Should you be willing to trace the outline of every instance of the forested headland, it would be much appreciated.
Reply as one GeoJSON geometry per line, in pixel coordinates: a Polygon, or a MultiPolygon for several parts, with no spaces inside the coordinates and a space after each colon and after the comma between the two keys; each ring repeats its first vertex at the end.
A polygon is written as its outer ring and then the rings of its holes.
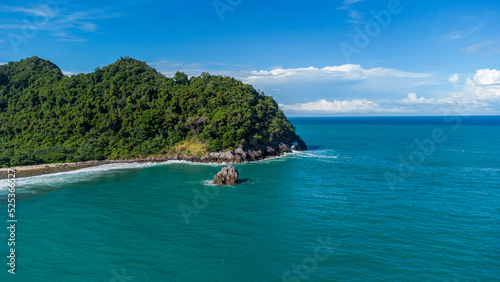
{"type": "Polygon", "coordinates": [[[96,69],[91,73],[65,76],[55,64],[37,57],[33,57],[0,66],[0,167],[49,163],[142,158],[154,156],[171,156],[190,157],[194,161],[198,161],[211,152],[236,150],[263,151],[262,157],[271,154],[279,155],[295,144],[298,149],[306,149],[306,145],[295,132],[293,127],[272,97],[264,95],[249,85],[230,77],[216,76],[204,72],[199,76],[190,77],[178,71],[173,78],[168,78],[143,62],[130,58],[122,58],[110,65],[96,69]]]}

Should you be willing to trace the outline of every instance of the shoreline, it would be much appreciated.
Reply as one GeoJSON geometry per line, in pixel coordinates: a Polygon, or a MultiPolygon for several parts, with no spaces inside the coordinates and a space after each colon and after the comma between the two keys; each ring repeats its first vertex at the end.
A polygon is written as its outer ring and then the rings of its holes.
{"type": "Polygon", "coordinates": [[[92,160],[79,162],[65,163],[55,163],[32,165],[20,166],[5,168],[0,168],[0,180],[7,179],[9,170],[16,170],[16,178],[20,178],[43,175],[70,171],[107,164],[120,163],[161,163],[171,161],[185,161],[195,163],[218,164],[224,163],[228,164],[245,163],[267,159],[282,156],[292,151],[288,145],[281,143],[275,146],[268,146],[264,148],[252,150],[253,149],[245,150],[239,148],[235,150],[214,152],[208,153],[200,157],[193,155],[189,156],[183,155],[170,155],[152,156],[145,158],[126,159],[114,160],[92,160]]]}

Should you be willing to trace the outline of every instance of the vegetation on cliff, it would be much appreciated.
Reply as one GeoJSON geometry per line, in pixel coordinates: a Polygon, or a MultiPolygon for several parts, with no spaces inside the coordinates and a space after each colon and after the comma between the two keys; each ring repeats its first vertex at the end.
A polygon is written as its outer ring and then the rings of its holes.
{"type": "Polygon", "coordinates": [[[178,71],[172,79],[159,73],[144,62],[129,58],[122,58],[109,66],[95,69],[93,73],[65,76],[55,64],[37,57],[32,57],[0,66],[0,166],[6,166],[107,159],[127,159],[180,152],[197,155],[213,151],[228,150],[243,146],[249,148],[281,142],[290,144],[296,141],[305,146],[272,97],[259,93],[251,86],[229,77],[215,76],[204,73],[196,77],[190,77],[178,71]]]}

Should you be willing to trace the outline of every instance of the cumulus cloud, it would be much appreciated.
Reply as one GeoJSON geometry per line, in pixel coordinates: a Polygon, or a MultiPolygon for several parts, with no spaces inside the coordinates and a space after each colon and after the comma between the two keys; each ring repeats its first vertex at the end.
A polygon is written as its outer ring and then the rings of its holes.
{"type": "Polygon", "coordinates": [[[469,78],[466,81],[464,88],[465,92],[464,94],[476,100],[483,101],[498,101],[500,98],[500,85],[479,85],[474,81],[469,78]]]}
{"type": "Polygon", "coordinates": [[[468,77],[463,85],[456,85],[459,87],[458,92],[453,93],[448,99],[452,101],[464,102],[465,101],[479,105],[488,105],[487,102],[500,102],[500,71],[493,69],[481,69],[477,70],[473,78],[468,77]]]}
{"type": "Polygon", "coordinates": [[[459,114],[480,113],[486,112],[493,113],[496,111],[491,106],[500,103],[500,71],[493,69],[479,69],[472,78],[470,77],[466,78],[462,84],[458,84],[459,80],[459,74],[454,74],[448,79],[450,83],[457,87],[457,91],[440,96],[427,98],[423,96],[418,96],[415,92],[408,93],[405,98],[395,101],[398,104],[407,109],[411,108],[418,109],[418,112],[433,112],[438,113],[447,112],[451,112],[459,114]]]}
{"type": "Polygon", "coordinates": [[[448,80],[456,86],[458,90],[442,98],[434,100],[436,104],[447,105],[448,108],[441,108],[438,110],[452,109],[457,112],[465,113],[474,111],[477,113],[483,113],[487,112],[494,113],[499,113],[492,108],[492,105],[500,103],[500,71],[493,69],[479,69],[472,78],[468,77],[465,80],[463,84],[458,84],[458,75],[454,75],[448,80]]]}
{"type": "Polygon", "coordinates": [[[449,82],[453,83],[457,83],[459,80],[459,74],[454,74],[448,79],[449,81],[449,82]]]}
{"type": "Polygon", "coordinates": [[[477,70],[473,78],[468,77],[463,84],[457,84],[459,80],[459,74],[454,74],[449,78],[449,82],[453,83],[459,90],[440,98],[432,98],[418,97],[416,93],[408,93],[406,98],[396,101],[400,104],[413,105],[419,104],[452,105],[459,105],[464,107],[477,108],[490,106],[490,102],[500,102],[500,71],[493,69],[482,69],[477,70]]]}
{"type": "Polygon", "coordinates": [[[474,82],[478,85],[489,85],[500,84],[500,71],[499,71],[495,69],[480,69],[482,70],[477,70],[475,75],[474,78],[474,82]]]}
{"type": "Polygon", "coordinates": [[[489,102],[500,102],[500,71],[495,69],[490,69],[478,69],[472,78],[468,77],[465,80],[463,84],[458,84],[459,80],[459,74],[453,74],[448,81],[458,88],[456,92],[452,93],[446,97],[436,100],[436,102],[447,103],[469,104],[470,105],[487,106],[489,102]]]}

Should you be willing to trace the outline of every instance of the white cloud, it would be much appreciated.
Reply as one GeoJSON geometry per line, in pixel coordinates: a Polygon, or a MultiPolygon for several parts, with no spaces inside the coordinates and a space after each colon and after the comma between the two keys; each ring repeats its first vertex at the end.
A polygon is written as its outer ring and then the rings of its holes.
{"type": "Polygon", "coordinates": [[[280,108],[288,112],[312,112],[326,114],[335,114],[358,113],[381,112],[408,112],[402,109],[384,107],[377,103],[366,99],[340,100],[327,101],[326,99],[321,99],[313,102],[301,103],[290,105],[279,104],[280,108]]]}
{"type": "Polygon", "coordinates": [[[70,71],[61,70],[63,74],[64,75],[69,76],[78,74],[78,72],[74,72],[70,71]]]}
{"type": "Polygon", "coordinates": [[[285,105],[281,104],[280,107],[285,110],[306,111],[324,111],[334,113],[359,112],[373,111],[373,110],[378,108],[378,104],[365,99],[345,100],[339,100],[329,101],[322,99],[317,101],[313,102],[297,104],[293,105],[285,105]]]}
{"type": "Polygon", "coordinates": [[[499,71],[495,69],[491,69],[491,70],[487,68],[488,69],[483,69],[477,70],[475,75],[474,78],[474,82],[478,85],[487,85],[500,84],[500,71],[499,71]]]}
{"type": "Polygon", "coordinates": [[[482,85],[478,84],[474,81],[469,78],[466,81],[464,89],[464,94],[468,97],[481,101],[494,101],[500,99],[500,85],[482,85]]]}
{"type": "Polygon", "coordinates": [[[85,33],[98,31],[98,26],[95,21],[99,20],[115,18],[122,16],[122,14],[116,13],[111,13],[105,10],[98,9],[83,11],[69,11],[68,7],[58,6],[51,6],[43,4],[33,5],[26,7],[1,5],[0,9],[3,13],[3,17],[9,24],[0,24],[0,29],[21,30],[26,28],[36,30],[47,30],[49,35],[59,38],[60,40],[73,41],[86,41],[72,34],[76,31],[80,31],[85,33]],[[36,17],[40,22],[36,24],[27,24],[17,15],[24,14],[36,17]]]}
{"type": "Polygon", "coordinates": [[[468,77],[463,84],[458,85],[459,75],[455,74],[450,77],[448,81],[458,87],[458,91],[449,94],[440,98],[431,98],[419,97],[414,93],[409,93],[406,98],[397,101],[398,103],[410,105],[423,104],[448,105],[464,111],[468,109],[466,108],[479,110],[482,108],[490,106],[490,102],[500,102],[500,71],[493,69],[481,69],[476,71],[476,73],[473,78],[468,77]]]}
{"type": "Polygon", "coordinates": [[[394,101],[375,102],[366,99],[340,100],[329,101],[325,99],[321,99],[313,102],[301,103],[291,105],[279,104],[280,108],[284,110],[287,114],[308,116],[313,115],[346,114],[412,114],[416,113],[437,114],[449,113],[462,114],[480,113],[485,111],[490,112],[494,112],[488,103],[470,97],[466,97],[461,93],[452,93],[447,97],[438,99],[434,97],[431,98],[419,97],[414,93],[409,93],[405,99],[394,101]],[[395,107],[396,103],[401,106],[395,107]]]}
{"type": "Polygon", "coordinates": [[[458,106],[461,106],[463,111],[465,106],[472,108],[487,107],[492,102],[500,102],[500,71],[495,69],[482,69],[477,70],[473,78],[468,77],[463,84],[458,85],[459,75],[455,74],[449,78],[449,82],[453,83],[459,90],[441,98],[431,98],[419,97],[414,93],[409,93],[406,98],[397,101],[398,103],[411,105],[420,104],[432,104],[441,105],[446,104],[458,106]]]}
{"type": "Polygon", "coordinates": [[[0,61],[0,65],[5,65],[7,63],[1,62],[0,61]]]}
{"type": "Polygon", "coordinates": [[[416,93],[408,93],[406,98],[399,100],[398,99],[398,103],[405,104],[432,104],[436,103],[435,99],[433,98],[425,99],[427,98],[421,97],[417,97],[416,93]]]}
{"type": "Polygon", "coordinates": [[[251,75],[244,79],[249,83],[264,79],[279,80],[299,79],[302,80],[330,80],[334,79],[349,80],[358,80],[374,78],[423,78],[430,77],[430,74],[409,72],[394,69],[377,67],[379,68],[364,69],[361,65],[347,64],[336,66],[327,66],[320,69],[312,66],[305,68],[291,68],[287,69],[279,68],[269,70],[251,71],[251,75]]]}
{"type": "Polygon", "coordinates": [[[421,96],[420,97],[415,93],[408,93],[406,98],[395,101],[396,103],[401,105],[407,109],[413,108],[420,112],[438,113],[449,112],[458,114],[483,113],[488,113],[493,114],[498,113],[492,105],[500,103],[500,71],[493,69],[481,69],[476,71],[475,75],[471,78],[469,77],[465,79],[463,84],[458,85],[459,79],[459,74],[454,74],[448,79],[454,86],[458,88],[458,91],[439,97],[432,97],[428,98],[421,96]]]}
{"type": "Polygon", "coordinates": [[[419,97],[414,93],[408,93],[407,98],[395,101],[399,104],[404,105],[408,108],[410,107],[418,112],[423,112],[439,114],[445,113],[468,114],[473,112],[478,113],[490,104],[478,100],[461,92],[448,94],[446,97],[440,98],[431,98],[419,97]]]}
{"type": "Polygon", "coordinates": [[[453,98],[466,101],[475,101],[479,103],[485,104],[487,102],[500,102],[500,71],[493,69],[481,69],[476,71],[476,73],[472,79],[468,77],[465,82],[461,87],[460,91],[456,93],[455,92],[453,98]]]}
{"type": "Polygon", "coordinates": [[[459,74],[454,74],[450,77],[449,77],[448,81],[452,83],[457,83],[459,80],[459,74]]]}
{"type": "MultiPolygon", "coordinates": [[[[459,85],[454,81],[455,74],[449,80],[459,89],[455,92],[445,97],[437,100],[437,103],[446,104],[451,104],[461,106],[463,111],[466,107],[480,109],[490,106],[490,103],[496,103],[500,102],[500,71],[493,69],[482,69],[477,70],[473,78],[468,77],[463,84],[459,85]]],[[[458,82],[458,75],[456,75],[457,80],[458,82]]]]}

